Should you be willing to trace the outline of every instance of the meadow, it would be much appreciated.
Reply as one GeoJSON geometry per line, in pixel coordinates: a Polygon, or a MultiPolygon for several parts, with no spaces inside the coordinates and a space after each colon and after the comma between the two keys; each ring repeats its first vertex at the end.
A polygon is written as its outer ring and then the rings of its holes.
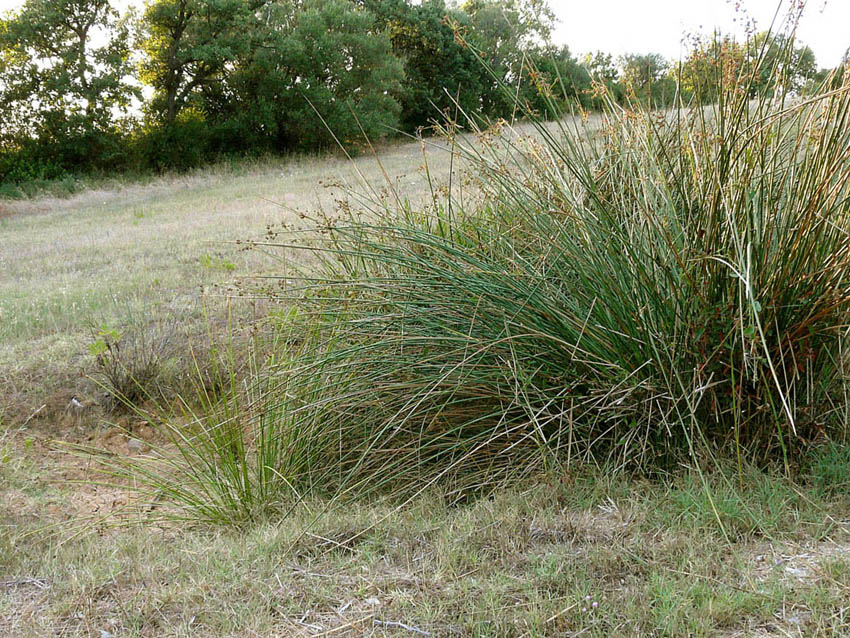
{"type": "Polygon", "coordinates": [[[311,157],[229,165],[140,184],[107,182],[66,197],[43,195],[0,203],[2,421],[0,425],[0,633],[25,636],[448,636],[804,636],[850,633],[850,452],[846,449],[845,350],[847,299],[846,165],[847,89],[820,103],[785,105],[739,97],[724,106],[663,114],[637,109],[514,128],[502,123],[462,135],[449,127],[441,142],[396,144],[357,158],[311,157]],[[142,393],[130,398],[126,372],[152,351],[160,358],[142,393]]]}
{"type": "MultiPolygon", "coordinates": [[[[351,162],[344,157],[299,156],[290,160],[270,160],[227,164],[189,174],[133,183],[115,180],[74,187],[81,192],[44,194],[0,203],[0,231],[2,238],[0,293],[0,379],[7,418],[25,419],[44,405],[38,416],[55,419],[63,414],[75,394],[83,402],[95,404],[100,389],[79,374],[91,364],[88,347],[102,327],[122,330],[135,324],[169,324],[165,331],[179,333],[180,327],[205,333],[204,298],[218,308],[226,294],[215,287],[261,270],[269,260],[239,249],[235,241],[261,238],[270,227],[298,218],[298,214],[333,207],[335,200],[364,179],[375,181],[382,177],[375,160],[365,156],[351,162]]],[[[424,188],[417,167],[424,161],[418,143],[389,147],[385,163],[414,196],[424,188]]]]}

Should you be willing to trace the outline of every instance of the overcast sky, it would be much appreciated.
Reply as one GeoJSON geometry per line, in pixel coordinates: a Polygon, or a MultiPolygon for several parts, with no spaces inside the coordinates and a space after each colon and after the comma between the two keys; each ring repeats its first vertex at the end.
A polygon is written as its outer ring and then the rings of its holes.
{"type": "MultiPolygon", "coordinates": [[[[712,33],[715,28],[743,39],[747,17],[754,19],[759,31],[769,27],[780,4],[777,0],[634,0],[552,0],[550,4],[561,19],[554,38],[558,43],[566,43],[574,53],[582,53],[597,49],[617,55],[628,53],[661,53],[667,58],[678,59],[682,53],[681,42],[684,33],[712,33]],[[736,11],[736,5],[741,5],[742,11],[736,11]]],[[[808,45],[814,50],[819,67],[831,67],[838,65],[850,44],[850,0],[808,0],[797,36],[799,41],[808,45]]],[[[791,5],[790,0],[784,0],[779,16],[784,17],[791,5]]]]}
{"type": "MultiPolygon", "coordinates": [[[[746,15],[755,19],[759,30],[769,27],[780,0],[548,0],[560,20],[554,39],[557,44],[567,44],[576,55],[599,49],[616,55],[627,53],[660,53],[668,58],[678,59],[682,53],[681,42],[684,33],[711,33],[715,29],[744,38],[746,15]],[[739,3],[747,15],[734,9],[739,3]]],[[[850,45],[850,0],[808,0],[806,12],[798,32],[798,40],[812,47],[820,67],[833,67],[840,63],[843,55],[850,45]]],[[[23,4],[23,0],[0,0],[0,11],[18,8],[23,4]]],[[[787,10],[793,0],[784,0],[782,9],[787,10]]],[[[128,0],[117,0],[118,4],[127,4],[128,0]]]]}

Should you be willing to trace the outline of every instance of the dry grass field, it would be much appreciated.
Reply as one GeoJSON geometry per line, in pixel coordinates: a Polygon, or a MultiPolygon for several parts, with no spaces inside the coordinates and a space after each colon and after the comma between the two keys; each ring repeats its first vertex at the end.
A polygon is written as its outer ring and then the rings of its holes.
{"type": "MultiPolygon", "coordinates": [[[[19,201],[3,201],[0,221],[0,382],[7,418],[25,418],[46,405],[37,416],[52,418],[66,409],[73,395],[89,403],[98,389],[84,378],[92,371],[88,345],[102,326],[121,331],[129,324],[172,323],[168,330],[193,329],[203,322],[204,302],[220,308],[220,291],[214,287],[267,268],[271,263],[256,253],[240,251],[235,241],[261,238],[268,227],[297,220],[298,214],[332,209],[349,188],[362,191],[364,179],[374,184],[387,183],[373,156],[354,159],[309,157],[210,169],[185,176],[167,177],[145,185],[128,184],[89,190],[64,198],[45,196],[19,201]]],[[[427,185],[420,169],[424,159],[419,143],[387,147],[382,162],[395,186],[414,198],[423,195],[427,185]]]]}
{"type": "MultiPolygon", "coordinates": [[[[90,442],[115,455],[135,455],[155,435],[128,415],[106,411],[92,343],[114,330],[201,352],[209,327],[226,325],[226,287],[235,278],[282,267],[257,251],[242,251],[235,241],[261,237],[268,228],[320,208],[331,211],[344,193],[340,183],[386,184],[383,169],[402,194],[414,201],[429,194],[419,143],[403,143],[380,150],[381,167],[374,158],[307,157],[215,168],[187,175],[88,190],[66,198],[41,196],[0,205],[0,636],[173,637],[346,636],[850,636],[850,460],[841,449],[827,450],[794,480],[764,470],[748,470],[746,487],[722,467],[707,471],[708,491],[692,470],[655,482],[593,468],[559,477],[535,476],[466,505],[450,502],[435,487],[410,502],[304,503],[287,518],[234,529],[147,519],[122,513],[130,497],[123,489],[92,484],[89,461],[69,454],[55,442],[90,442]]],[[[244,326],[265,310],[255,301],[235,300],[231,307],[237,323],[244,326]]],[[[428,155],[433,172],[444,182],[448,169],[447,154],[435,150],[428,155]]]]}
{"type": "MultiPolygon", "coordinates": [[[[850,522],[846,517],[848,498],[803,489],[778,477],[753,474],[756,489],[737,490],[718,477],[712,486],[727,538],[720,532],[714,512],[695,475],[666,484],[607,477],[601,472],[565,477],[560,485],[526,483],[466,506],[449,506],[438,492],[424,494],[405,507],[377,502],[324,510],[324,503],[311,503],[288,518],[234,530],[124,518],[122,527],[113,527],[127,498],[121,490],[68,482],[88,477],[86,467],[59,452],[35,432],[14,432],[0,440],[0,588],[0,634],[11,636],[416,636],[830,636],[850,633],[850,522]]],[[[119,453],[129,453],[107,437],[103,443],[119,453]]]]}

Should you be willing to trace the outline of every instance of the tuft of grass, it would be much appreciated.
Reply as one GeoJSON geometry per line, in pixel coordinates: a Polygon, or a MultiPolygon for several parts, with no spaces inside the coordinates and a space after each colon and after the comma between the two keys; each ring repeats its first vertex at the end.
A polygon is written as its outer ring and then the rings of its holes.
{"type": "Polygon", "coordinates": [[[123,468],[206,520],[240,521],[320,493],[343,501],[388,493],[408,499],[438,483],[456,502],[529,477],[563,477],[579,464],[664,474],[683,462],[702,468],[719,451],[736,459],[738,486],[714,485],[698,468],[699,484],[676,495],[683,516],[711,514],[728,540],[776,528],[792,495],[771,497],[756,511],[739,504],[750,466],[780,462],[788,472],[813,439],[844,434],[848,421],[848,327],[850,318],[850,83],[803,101],[751,94],[744,76],[727,85],[718,78],[719,100],[707,106],[678,102],[673,110],[659,113],[638,102],[624,108],[610,101],[600,121],[576,117],[550,124],[532,119],[531,133],[499,121],[489,127],[469,116],[467,138],[454,126],[444,129],[452,153],[469,167],[465,178],[444,190],[432,190],[431,205],[412,206],[389,184],[360,210],[344,205],[339,218],[322,218],[316,230],[251,244],[273,251],[305,250],[313,257],[303,275],[291,272],[262,292],[290,310],[278,316],[274,360],[241,386],[230,372],[224,399],[208,402],[200,414],[160,425],[177,454],[159,454],[149,467],[130,460],[123,468]]]}
{"type": "Polygon", "coordinates": [[[111,486],[118,485],[135,492],[137,498],[134,509],[150,517],[237,526],[290,514],[313,496],[311,468],[317,437],[295,425],[292,411],[281,406],[278,393],[288,394],[286,387],[258,381],[260,368],[278,368],[288,365],[288,361],[279,359],[283,346],[282,332],[277,332],[271,344],[262,347],[258,338],[250,343],[239,342],[238,347],[251,349],[247,358],[236,350],[232,325],[227,325],[228,341],[222,346],[214,342],[215,336],[210,332],[210,349],[191,353],[190,385],[194,395],[181,395],[170,406],[145,391],[146,407],[119,395],[123,405],[156,434],[144,454],[133,456],[114,455],[92,446],[72,444],[63,447],[71,452],[94,460],[100,471],[99,480],[111,486]]]}
{"type": "Polygon", "coordinates": [[[669,489],[667,502],[662,507],[664,514],[681,526],[689,526],[711,533],[718,529],[730,540],[758,537],[770,538],[793,529],[803,521],[813,525],[817,524],[817,509],[812,510],[809,503],[804,503],[793,483],[782,479],[775,473],[765,472],[748,465],[745,469],[743,476],[735,476],[729,467],[711,472],[706,478],[693,471],[676,480],[669,489]]]}
{"type": "Polygon", "coordinates": [[[346,494],[400,489],[409,493],[435,481],[462,495],[540,472],[559,474],[577,460],[658,472],[719,449],[735,456],[742,485],[747,464],[780,461],[788,471],[811,440],[846,432],[850,300],[850,83],[803,101],[777,95],[752,98],[745,69],[733,83],[717,78],[720,99],[707,106],[679,103],[669,112],[656,112],[637,102],[624,108],[610,101],[599,124],[578,116],[551,125],[535,120],[531,135],[500,121],[488,127],[468,116],[474,142],[449,126],[444,131],[453,149],[471,169],[465,183],[433,196],[433,206],[413,208],[398,197],[373,202],[371,209],[324,221],[318,234],[265,243],[268,250],[302,248],[320,257],[321,265],[274,296],[296,304],[315,342],[285,376],[293,395],[280,395],[298,430],[332,438],[316,447],[312,473],[346,494]],[[298,385],[322,379],[319,396],[299,397],[298,385]]]}
{"type": "Polygon", "coordinates": [[[203,268],[208,269],[218,269],[226,271],[231,271],[235,270],[236,266],[233,262],[223,257],[211,255],[208,252],[200,256],[200,263],[203,268]]]}
{"type": "Polygon", "coordinates": [[[845,496],[850,495],[850,447],[835,442],[831,442],[817,448],[809,455],[807,473],[813,485],[825,494],[834,495],[840,494],[845,496]]]}

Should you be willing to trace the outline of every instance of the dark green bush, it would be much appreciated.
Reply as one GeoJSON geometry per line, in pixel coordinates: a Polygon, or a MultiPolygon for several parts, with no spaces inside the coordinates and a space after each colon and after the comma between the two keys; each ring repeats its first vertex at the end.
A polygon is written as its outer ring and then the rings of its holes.
{"type": "Polygon", "coordinates": [[[58,180],[87,173],[110,172],[119,172],[131,166],[133,156],[129,136],[119,130],[104,131],[87,129],[83,127],[75,129],[69,126],[58,130],[43,130],[37,137],[10,143],[0,150],[0,184],[24,184],[58,180]]]}
{"type": "Polygon", "coordinates": [[[55,179],[66,175],[66,168],[44,157],[38,145],[32,140],[19,146],[0,151],[0,183],[9,185],[40,180],[55,179]]]}
{"type": "Polygon", "coordinates": [[[172,124],[151,124],[143,128],[137,135],[135,143],[138,160],[143,167],[157,171],[174,170],[185,170],[199,166],[210,159],[211,133],[209,126],[202,114],[192,110],[184,110],[172,124]]]}

